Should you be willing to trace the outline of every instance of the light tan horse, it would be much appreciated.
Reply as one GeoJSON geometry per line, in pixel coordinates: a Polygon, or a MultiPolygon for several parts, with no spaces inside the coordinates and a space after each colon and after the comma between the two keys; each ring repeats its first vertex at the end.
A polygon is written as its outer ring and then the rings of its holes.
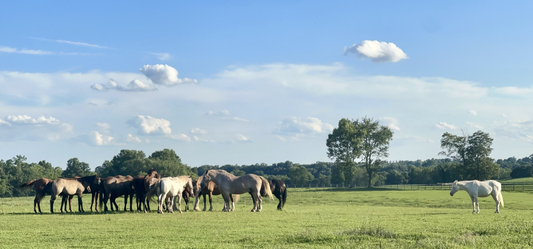
{"type": "MultiPolygon", "coordinates": [[[[212,200],[212,196],[215,195],[219,195],[221,194],[216,184],[212,181],[206,184],[206,186],[202,188],[200,184],[204,176],[200,176],[197,180],[195,186],[194,193],[195,191],[196,198],[194,206],[194,210],[199,211],[200,211],[199,205],[200,197],[201,196],[203,196],[204,204],[203,212],[204,211],[206,211],[206,195],[210,196],[209,197],[210,207],[209,211],[213,210],[212,200]]],[[[233,197],[234,196],[230,195],[231,200],[233,203],[233,197]]]]}
{"type": "Polygon", "coordinates": [[[194,195],[193,190],[192,178],[189,176],[179,176],[177,177],[166,177],[162,178],[155,186],[156,190],[156,194],[158,197],[158,213],[163,213],[162,205],[165,200],[167,201],[167,211],[173,214],[173,205],[177,196],[178,198],[178,211],[182,214],[181,207],[182,192],[188,188],[190,195],[194,195]]]}
{"type": "Polygon", "coordinates": [[[265,193],[271,200],[273,197],[268,180],[261,176],[253,174],[248,174],[238,177],[224,170],[219,169],[217,170],[209,170],[205,171],[202,179],[200,185],[202,188],[212,181],[217,185],[224,199],[225,204],[222,211],[234,211],[234,202],[230,198],[230,194],[238,194],[251,193],[254,200],[254,206],[251,212],[260,212],[262,209],[262,198],[260,192],[262,186],[265,186],[265,193]]]}
{"type": "Polygon", "coordinates": [[[51,191],[50,210],[53,214],[53,205],[55,201],[59,195],[78,195],[78,204],[79,204],[78,208],[79,212],[84,212],[83,208],[82,197],[83,192],[86,190],[90,191],[90,187],[88,185],[84,184],[77,179],[73,178],[60,178],[53,181],[52,180],[51,191]]]}
{"type": "Polygon", "coordinates": [[[23,184],[19,186],[19,188],[23,188],[33,186],[35,191],[34,206],[34,212],[37,213],[37,206],[40,214],[42,212],[40,207],[40,203],[42,199],[47,193],[50,194],[50,189],[52,180],[45,178],[41,178],[39,179],[35,179],[23,184]]]}

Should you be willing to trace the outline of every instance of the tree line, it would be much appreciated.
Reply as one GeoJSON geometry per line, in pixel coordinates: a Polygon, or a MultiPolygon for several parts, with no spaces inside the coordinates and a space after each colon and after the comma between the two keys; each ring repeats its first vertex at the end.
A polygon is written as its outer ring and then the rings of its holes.
{"type": "Polygon", "coordinates": [[[355,120],[341,119],[337,127],[328,136],[326,143],[328,148],[327,154],[335,162],[318,162],[310,164],[300,164],[289,161],[271,164],[235,165],[204,165],[197,167],[191,167],[182,163],[180,158],[172,148],[156,151],[148,156],[141,150],[122,150],[110,160],[106,160],[92,172],[87,163],[79,161],[76,157],[68,159],[65,170],[44,160],[37,163],[29,163],[25,156],[19,155],[7,160],[0,160],[0,196],[23,196],[31,194],[32,189],[21,189],[17,187],[33,179],[42,178],[55,179],[61,177],[85,176],[97,174],[101,177],[120,175],[143,175],[151,169],[155,169],[163,176],[189,175],[195,179],[209,169],[223,169],[238,176],[251,173],[264,176],[268,179],[279,179],[293,186],[313,185],[376,186],[388,184],[431,184],[473,179],[483,180],[492,179],[506,179],[532,176],[533,162],[533,155],[519,159],[513,157],[495,160],[490,158],[492,139],[488,133],[478,131],[472,134],[453,135],[447,132],[441,136],[441,152],[437,153],[448,158],[410,161],[387,161],[389,143],[393,137],[393,133],[389,128],[370,118],[365,118],[355,120]]]}

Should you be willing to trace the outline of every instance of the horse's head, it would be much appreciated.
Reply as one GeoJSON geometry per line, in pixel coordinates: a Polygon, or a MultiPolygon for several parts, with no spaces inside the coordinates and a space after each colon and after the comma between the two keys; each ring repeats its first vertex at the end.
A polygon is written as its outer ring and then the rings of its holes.
{"type": "Polygon", "coordinates": [[[450,190],[450,195],[453,196],[458,190],[459,192],[459,186],[457,185],[457,181],[456,179],[452,185],[451,192],[450,190]]]}
{"type": "Polygon", "coordinates": [[[209,170],[206,170],[202,176],[201,178],[202,178],[200,182],[200,186],[202,189],[206,187],[207,184],[211,181],[211,177],[209,173],[209,170]]]}

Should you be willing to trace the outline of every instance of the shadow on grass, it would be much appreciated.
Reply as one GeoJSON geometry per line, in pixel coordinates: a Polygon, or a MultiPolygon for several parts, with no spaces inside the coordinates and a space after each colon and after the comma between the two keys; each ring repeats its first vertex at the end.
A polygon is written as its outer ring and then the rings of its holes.
{"type": "MultiPolygon", "coordinates": [[[[130,211],[109,211],[107,212],[66,212],[60,213],[62,212],[56,212],[52,213],[48,212],[38,213],[30,212],[4,213],[0,213],[0,215],[83,215],[112,215],[130,213],[135,213],[144,214],[144,212],[130,211]]],[[[148,213],[158,213],[155,211],[151,212],[148,213]]]]}

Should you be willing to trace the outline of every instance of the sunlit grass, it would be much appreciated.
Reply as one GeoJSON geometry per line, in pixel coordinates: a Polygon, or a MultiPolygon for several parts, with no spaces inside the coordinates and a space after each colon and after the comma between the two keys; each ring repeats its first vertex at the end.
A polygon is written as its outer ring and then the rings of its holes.
{"type": "MultiPolygon", "coordinates": [[[[116,212],[104,214],[49,214],[49,195],[42,201],[43,215],[33,214],[33,197],[0,199],[0,246],[5,248],[36,247],[44,248],[99,247],[230,248],[252,247],[283,248],[374,248],[378,247],[389,248],[522,248],[533,246],[533,194],[526,192],[503,192],[505,205],[500,214],[494,214],[495,206],[492,198],[480,198],[481,214],[471,214],[470,198],[462,191],[451,197],[448,190],[403,191],[399,190],[290,189],[285,211],[276,211],[277,201],[266,201],[262,213],[251,213],[252,204],[249,195],[243,195],[236,207],[236,211],[229,213],[222,212],[222,197],[214,196],[214,212],[191,212],[169,214],[116,212]]],[[[73,209],[77,210],[77,202],[73,200],[73,209]]],[[[84,209],[88,210],[87,200],[84,209]]],[[[119,204],[124,205],[121,198],[119,204]]]]}

